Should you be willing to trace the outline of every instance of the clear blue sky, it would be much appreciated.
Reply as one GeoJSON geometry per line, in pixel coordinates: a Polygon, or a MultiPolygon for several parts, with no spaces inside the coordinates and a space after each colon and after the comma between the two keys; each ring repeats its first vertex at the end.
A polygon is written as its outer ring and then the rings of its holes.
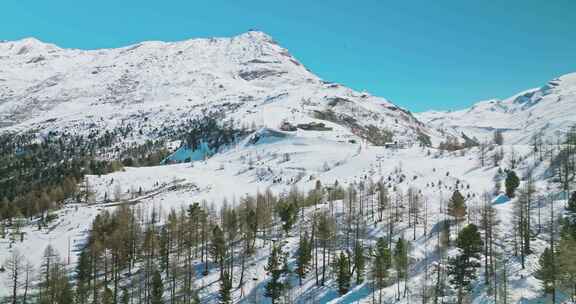
{"type": "Polygon", "coordinates": [[[454,109],[468,106],[473,102],[494,97],[507,97],[522,90],[538,86],[555,77],[570,72],[576,72],[576,0],[491,0],[473,1],[457,0],[423,1],[385,0],[328,1],[314,0],[265,1],[255,0],[154,0],[0,0],[0,40],[13,40],[31,36],[60,46],[88,49],[123,46],[145,40],[163,40],[172,41],[200,37],[236,35],[253,28],[267,32],[301,61],[322,78],[387,98],[415,112],[430,109],[454,109]]]}

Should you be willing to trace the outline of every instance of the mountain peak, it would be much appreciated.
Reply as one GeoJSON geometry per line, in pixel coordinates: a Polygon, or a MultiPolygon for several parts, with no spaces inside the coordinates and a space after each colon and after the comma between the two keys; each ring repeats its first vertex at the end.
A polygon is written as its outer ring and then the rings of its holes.
{"type": "Polygon", "coordinates": [[[33,37],[28,37],[19,40],[11,41],[4,41],[0,42],[0,54],[17,55],[21,55],[31,53],[36,53],[56,50],[59,49],[56,45],[48,43],[43,42],[33,37]]]}
{"type": "Polygon", "coordinates": [[[243,38],[252,40],[268,42],[272,42],[274,41],[272,37],[268,34],[262,31],[256,30],[252,30],[252,29],[248,31],[238,35],[234,38],[243,38]]]}

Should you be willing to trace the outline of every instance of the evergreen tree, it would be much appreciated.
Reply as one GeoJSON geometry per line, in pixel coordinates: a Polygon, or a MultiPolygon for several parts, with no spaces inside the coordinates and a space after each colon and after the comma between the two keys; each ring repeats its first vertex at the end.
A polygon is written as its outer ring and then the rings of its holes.
{"type": "Polygon", "coordinates": [[[338,290],[340,295],[346,294],[349,291],[351,278],[349,259],[342,251],[336,261],[337,267],[337,274],[338,290]]]}
{"type": "Polygon", "coordinates": [[[372,272],[373,279],[376,287],[380,290],[379,297],[381,300],[381,289],[385,287],[385,283],[388,276],[388,271],[391,266],[391,256],[390,251],[388,245],[383,237],[380,237],[377,241],[376,247],[374,253],[374,262],[372,272]]]}
{"type": "Polygon", "coordinates": [[[520,185],[520,181],[517,175],[516,174],[513,170],[509,170],[508,169],[507,174],[505,181],[506,195],[511,198],[515,197],[515,192],[519,185],[520,185]]]}
{"type": "Polygon", "coordinates": [[[500,130],[496,130],[494,133],[494,140],[493,140],[496,145],[503,145],[504,140],[503,138],[502,131],[500,130]]]}
{"type": "Polygon", "coordinates": [[[394,249],[394,253],[393,257],[394,261],[394,265],[396,272],[397,287],[398,295],[398,300],[400,296],[400,282],[404,280],[404,295],[406,295],[407,289],[408,269],[409,262],[408,257],[408,243],[403,238],[399,238],[394,249]]]}
{"type": "Polygon", "coordinates": [[[277,243],[273,247],[266,266],[265,265],[265,269],[270,277],[269,281],[265,287],[265,296],[266,296],[271,298],[272,304],[276,304],[281,297],[284,291],[287,286],[283,281],[283,276],[287,271],[285,264],[286,257],[281,248],[277,243]]]}
{"type": "Polygon", "coordinates": [[[570,213],[576,217],[576,191],[572,192],[572,193],[567,205],[566,210],[570,213]]]}
{"type": "Polygon", "coordinates": [[[298,207],[297,200],[289,200],[285,201],[278,202],[277,209],[278,216],[279,216],[283,223],[283,228],[286,233],[289,232],[296,221],[298,212],[298,207]]]}
{"type": "Polygon", "coordinates": [[[223,304],[231,304],[232,302],[231,293],[232,285],[232,281],[227,271],[224,271],[220,284],[220,303],[223,304]]]}
{"type": "Polygon", "coordinates": [[[156,269],[154,269],[152,277],[151,296],[151,304],[163,304],[163,300],[164,286],[162,278],[160,272],[156,269]]]}
{"type": "Polygon", "coordinates": [[[466,209],[465,200],[464,198],[458,190],[455,190],[452,195],[449,201],[447,206],[448,210],[447,211],[450,216],[452,216],[458,221],[462,220],[466,214],[466,209]]]}
{"type": "Polygon", "coordinates": [[[576,302],[576,239],[572,237],[562,237],[558,245],[558,269],[559,271],[558,278],[565,293],[571,295],[572,302],[576,302]]]}
{"type": "Polygon", "coordinates": [[[297,253],[297,257],[296,261],[297,265],[296,272],[299,278],[300,285],[302,285],[302,280],[308,272],[310,264],[312,257],[312,245],[307,232],[300,236],[299,245],[297,253]]]}
{"type": "Polygon", "coordinates": [[[544,292],[547,294],[553,294],[557,291],[555,290],[556,282],[556,268],[554,264],[554,254],[550,248],[545,248],[539,259],[539,267],[535,274],[536,278],[542,281],[544,292]]]}
{"type": "Polygon", "coordinates": [[[102,304],[114,304],[114,298],[112,290],[108,287],[104,287],[104,292],[102,296],[102,304]]]}
{"type": "Polygon", "coordinates": [[[76,286],[77,304],[83,304],[87,303],[87,299],[90,291],[89,286],[91,271],[90,258],[88,250],[82,250],[79,256],[79,260],[76,267],[76,286]]]}
{"type": "Polygon", "coordinates": [[[125,287],[123,288],[122,289],[122,293],[120,301],[120,304],[130,304],[130,294],[127,288],[125,287]]]}
{"type": "Polygon", "coordinates": [[[356,281],[357,285],[362,283],[364,279],[365,263],[364,248],[361,242],[357,240],[355,245],[354,252],[354,269],[356,277],[356,281]]]}
{"type": "Polygon", "coordinates": [[[458,235],[456,242],[459,251],[458,255],[449,259],[449,266],[448,273],[451,277],[450,283],[456,287],[457,291],[457,298],[459,304],[463,303],[464,297],[470,291],[471,283],[476,277],[476,269],[482,265],[477,261],[480,259],[480,253],[482,252],[483,244],[480,233],[474,224],[470,224],[463,228],[458,235]]]}
{"type": "Polygon", "coordinates": [[[224,263],[226,251],[226,245],[224,233],[217,224],[212,231],[212,241],[210,249],[210,252],[214,261],[219,265],[220,269],[220,277],[222,277],[224,272],[224,263]]]}
{"type": "Polygon", "coordinates": [[[58,304],[73,304],[75,303],[74,299],[75,297],[73,288],[69,281],[67,276],[65,276],[62,281],[61,286],[61,290],[59,299],[58,304]]]}
{"type": "Polygon", "coordinates": [[[473,224],[469,224],[464,228],[460,232],[456,241],[456,245],[461,251],[461,252],[468,260],[472,258],[478,258],[479,254],[482,250],[483,243],[479,232],[477,226],[473,224]]]}

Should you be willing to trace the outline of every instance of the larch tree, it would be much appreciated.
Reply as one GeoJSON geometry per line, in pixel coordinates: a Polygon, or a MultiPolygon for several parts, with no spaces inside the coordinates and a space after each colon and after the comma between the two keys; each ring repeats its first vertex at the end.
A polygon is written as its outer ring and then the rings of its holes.
{"type": "Polygon", "coordinates": [[[18,292],[22,284],[24,273],[24,256],[15,248],[10,255],[4,263],[4,267],[6,270],[8,275],[6,279],[7,286],[9,286],[11,295],[10,298],[10,303],[17,304],[18,300],[18,292]]]}

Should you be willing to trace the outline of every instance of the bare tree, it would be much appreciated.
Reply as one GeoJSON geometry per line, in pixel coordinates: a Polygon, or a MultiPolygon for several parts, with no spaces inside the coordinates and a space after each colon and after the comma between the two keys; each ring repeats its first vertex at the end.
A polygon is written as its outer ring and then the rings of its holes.
{"type": "Polygon", "coordinates": [[[24,270],[24,256],[16,249],[14,249],[11,255],[7,259],[4,264],[6,270],[8,275],[6,279],[6,285],[12,290],[11,293],[10,302],[13,304],[17,304],[18,291],[22,284],[22,278],[24,270]]]}

